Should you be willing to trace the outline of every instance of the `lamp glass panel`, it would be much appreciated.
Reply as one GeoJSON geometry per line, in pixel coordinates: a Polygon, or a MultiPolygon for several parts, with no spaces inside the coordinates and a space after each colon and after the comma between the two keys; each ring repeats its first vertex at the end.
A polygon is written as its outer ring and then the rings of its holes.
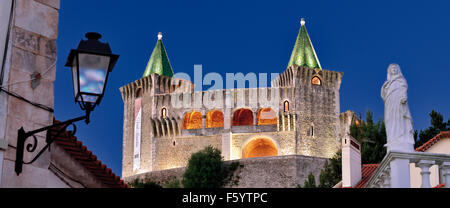
{"type": "Polygon", "coordinates": [[[110,61],[110,57],[108,56],[95,55],[93,54],[79,53],[79,82],[80,86],[79,87],[83,97],[82,100],[85,102],[91,102],[95,103],[100,95],[102,95],[106,79],[107,74],[110,61]],[[95,95],[87,95],[89,94],[97,94],[95,95]]]}
{"type": "Polygon", "coordinates": [[[74,57],[72,67],[73,83],[74,93],[75,99],[79,99],[77,98],[78,94],[78,87],[79,85],[78,80],[78,76],[77,71],[78,73],[78,68],[77,59],[75,58],[74,57]]]}

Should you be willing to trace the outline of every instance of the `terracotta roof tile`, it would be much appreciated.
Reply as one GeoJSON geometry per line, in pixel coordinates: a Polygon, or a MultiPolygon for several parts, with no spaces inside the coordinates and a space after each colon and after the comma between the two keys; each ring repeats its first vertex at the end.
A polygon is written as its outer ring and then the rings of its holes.
{"type": "MultiPolygon", "coordinates": [[[[102,183],[107,186],[111,188],[127,188],[127,186],[124,182],[120,177],[115,175],[110,168],[109,168],[99,160],[96,155],[95,155],[84,146],[82,142],[77,140],[77,137],[73,136],[67,131],[58,136],[55,135],[58,134],[54,131],[51,131],[54,136],[56,137],[54,142],[65,150],[68,154],[85,168],[89,171],[102,183]]],[[[59,123],[59,121],[54,121],[55,123],[59,123]]],[[[58,130],[57,128],[54,130],[58,130]]]]}
{"type": "Polygon", "coordinates": [[[436,136],[425,143],[421,146],[417,148],[416,147],[416,151],[420,152],[424,152],[441,139],[444,138],[450,138],[450,131],[441,131],[440,133],[436,135],[436,136]]]}
{"type": "Polygon", "coordinates": [[[362,168],[361,169],[361,173],[362,177],[360,181],[353,187],[355,188],[364,188],[366,184],[372,175],[379,166],[381,164],[363,164],[362,168]]]}

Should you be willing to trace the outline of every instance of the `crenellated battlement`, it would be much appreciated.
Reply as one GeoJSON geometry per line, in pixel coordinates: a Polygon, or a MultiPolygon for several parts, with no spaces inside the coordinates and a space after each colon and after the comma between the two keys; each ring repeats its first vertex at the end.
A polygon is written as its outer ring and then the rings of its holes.
{"type": "Polygon", "coordinates": [[[126,85],[120,88],[120,91],[122,95],[122,99],[124,100],[135,97],[136,91],[140,88],[142,88],[144,94],[151,91],[152,95],[164,94],[177,92],[193,92],[194,86],[192,82],[185,80],[181,79],[177,79],[154,73],[150,75],[137,80],[126,85]]]}
{"type": "Polygon", "coordinates": [[[312,78],[317,77],[322,81],[321,85],[329,87],[337,87],[338,90],[340,87],[343,75],[343,72],[339,72],[326,70],[322,70],[317,68],[311,68],[304,66],[297,66],[295,64],[288,68],[270,83],[275,87],[300,86],[312,86],[312,78]]]}

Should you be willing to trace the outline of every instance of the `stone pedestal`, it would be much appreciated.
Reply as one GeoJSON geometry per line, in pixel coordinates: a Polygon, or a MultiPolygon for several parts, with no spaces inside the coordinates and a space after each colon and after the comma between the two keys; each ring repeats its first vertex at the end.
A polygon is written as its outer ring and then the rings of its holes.
{"type": "Polygon", "coordinates": [[[409,152],[414,152],[414,143],[396,142],[389,142],[385,145],[387,148],[387,152],[406,152],[411,153],[409,152]]]}
{"type": "Polygon", "coordinates": [[[409,163],[410,163],[408,159],[403,159],[397,158],[390,162],[390,169],[391,187],[394,188],[410,188],[410,168],[409,163]]]}

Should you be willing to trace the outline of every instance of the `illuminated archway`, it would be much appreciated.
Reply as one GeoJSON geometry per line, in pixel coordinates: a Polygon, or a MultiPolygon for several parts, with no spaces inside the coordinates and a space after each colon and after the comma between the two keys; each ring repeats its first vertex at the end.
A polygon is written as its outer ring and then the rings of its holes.
{"type": "Polygon", "coordinates": [[[184,117],[183,128],[186,129],[201,129],[203,126],[202,119],[202,115],[200,112],[196,111],[191,111],[193,112],[186,113],[184,117]]]}
{"type": "Polygon", "coordinates": [[[210,128],[223,127],[224,125],[224,116],[222,112],[223,111],[217,110],[211,110],[213,111],[209,111],[206,116],[206,128],[210,128]]]}
{"type": "Polygon", "coordinates": [[[239,109],[234,112],[233,117],[232,125],[235,126],[243,126],[252,125],[254,124],[253,117],[253,112],[249,109],[239,109]]]}
{"type": "Polygon", "coordinates": [[[259,125],[270,125],[277,124],[277,115],[275,111],[271,108],[262,108],[258,110],[257,119],[258,126],[259,125]]]}
{"type": "Polygon", "coordinates": [[[247,143],[243,149],[243,153],[242,158],[262,157],[271,156],[277,156],[278,154],[278,149],[276,145],[271,139],[265,138],[256,138],[247,143]]]}

